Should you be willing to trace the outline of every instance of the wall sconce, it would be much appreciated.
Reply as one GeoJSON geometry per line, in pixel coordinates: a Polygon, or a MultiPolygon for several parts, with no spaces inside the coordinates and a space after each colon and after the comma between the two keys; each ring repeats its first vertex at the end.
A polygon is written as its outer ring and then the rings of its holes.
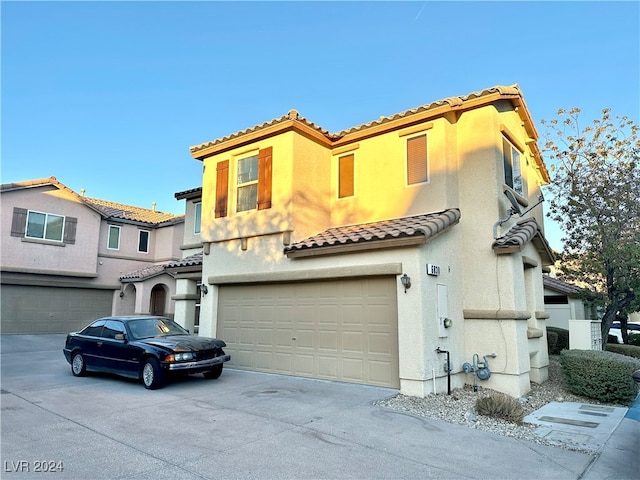
{"type": "Polygon", "coordinates": [[[125,297],[124,296],[124,291],[120,291],[119,296],[121,298],[125,297]]]}
{"type": "Polygon", "coordinates": [[[207,288],[206,284],[201,284],[200,287],[201,292],[202,296],[206,295],[208,292],[208,286],[207,288]]]}
{"type": "Polygon", "coordinates": [[[409,289],[411,286],[411,280],[409,276],[405,273],[400,278],[400,280],[404,288],[404,292],[406,293],[407,289],[409,289]]]}

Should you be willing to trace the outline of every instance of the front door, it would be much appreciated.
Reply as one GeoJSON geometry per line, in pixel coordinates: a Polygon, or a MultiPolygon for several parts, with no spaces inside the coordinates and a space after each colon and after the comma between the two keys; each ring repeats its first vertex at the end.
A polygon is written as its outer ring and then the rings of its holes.
{"type": "Polygon", "coordinates": [[[150,314],[155,315],[161,316],[165,314],[165,306],[166,294],[164,289],[162,285],[157,285],[153,287],[151,294],[150,314]]]}

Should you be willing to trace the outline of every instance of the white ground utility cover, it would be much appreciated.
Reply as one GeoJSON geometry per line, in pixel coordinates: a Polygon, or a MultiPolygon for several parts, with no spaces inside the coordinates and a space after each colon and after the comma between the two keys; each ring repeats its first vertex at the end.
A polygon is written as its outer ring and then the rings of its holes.
{"type": "Polygon", "coordinates": [[[536,434],[550,441],[571,445],[595,451],[600,451],[607,441],[612,433],[624,417],[628,409],[624,407],[616,407],[569,402],[552,402],[539,409],[524,418],[524,422],[537,425],[536,434]]]}

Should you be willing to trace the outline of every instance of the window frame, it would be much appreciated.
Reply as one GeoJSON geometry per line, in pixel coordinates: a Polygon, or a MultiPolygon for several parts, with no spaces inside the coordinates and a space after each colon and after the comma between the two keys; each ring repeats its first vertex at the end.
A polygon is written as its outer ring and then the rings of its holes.
{"type": "Polygon", "coordinates": [[[107,249],[110,250],[119,251],[120,249],[121,231],[121,227],[117,225],[108,225],[107,244],[107,249]],[[111,247],[111,245],[112,229],[117,230],[117,246],[115,247],[111,247]]]}
{"type": "Polygon", "coordinates": [[[524,152],[522,152],[508,136],[503,134],[502,137],[502,151],[504,174],[504,183],[520,196],[527,197],[527,185],[525,171],[527,164],[523,165],[525,158],[524,152]],[[517,155],[517,162],[514,162],[514,151],[517,155]],[[516,179],[519,179],[519,187],[517,184],[516,179]]]}
{"type": "Polygon", "coordinates": [[[430,183],[430,175],[429,148],[428,133],[423,131],[413,135],[407,136],[404,143],[405,155],[405,160],[404,164],[405,168],[405,184],[407,187],[427,184],[430,183]],[[410,176],[413,169],[410,165],[410,156],[409,143],[420,138],[424,138],[425,146],[424,144],[425,162],[426,164],[424,168],[425,180],[410,182],[410,176]]]}
{"type": "MultiPolygon", "coordinates": [[[[64,241],[65,229],[65,223],[66,217],[63,215],[50,213],[34,210],[27,210],[25,229],[24,234],[25,238],[61,243],[64,241]],[[42,236],[30,234],[29,230],[30,219],[32,214],[35,215],[44,215],[44,221],[42,227],[42,236]],[[59,238],[48,238],[47,235],[50,223],[49,220],[50,217],[56,217],[62,219],[62,225],[61,225],[59,238]]],[[[34,221],[32,225],[36,225],[34,221]]]]}
{"type": "Polygon", "coordinates": [[[201,232],[202,209],[202,203],[201,201],[199,202],[194,202],[194,222],[193,229],[194,227],[193,234],[198,236],[201,232]]]}
{"type": "Polygon", "coordinates": [[[138,239],[137,252],[139,253],[143,253],[148,254],[150,251],[150,243],[151,231],[142,229],[138,229],[138,239]],[[141,242],[143,233],[147,233],[146,244],[146,250],[141,250],[141,242]]]}
{"type": "MultiPolygon", "coordinates": [[[[235,178],[236,182],[235,189],[236,213],[240,213],[252,211],[258,209],[259,183],[259,154],[257,151],[256,153],[238,158],[236,162],[236,167],[235,178]],[[255,178],[251,178],[250,180],[242,182],[240,180],[240,169],[241,163],[247,161],[255,162],[255,178]],[[255,205],[252,201],[250,206],[246,203],[242,204],[242,208],[241,210],[240,194],[241,190],[253,188],[255,188],[255,192],[252,196],[251,201],[255,195],[255,205]]],[[[249,170],[249,173],[254,173],[249,170]]]]}

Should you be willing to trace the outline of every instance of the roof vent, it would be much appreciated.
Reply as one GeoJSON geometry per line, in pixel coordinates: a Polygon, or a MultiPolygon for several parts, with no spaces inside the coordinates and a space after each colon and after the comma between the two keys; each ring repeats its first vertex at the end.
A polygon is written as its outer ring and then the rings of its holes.
{"type": "Polygon", "coordinates": [[[156,210],[156,202],[152,202],[152,211],[155,212],[156,210]]]}
{"type": "Polygon", "coordinates": [[[81,192],[81,196],[84,197],[85,195],[86,190],[83,188],[79,191],[81,192]]]}

